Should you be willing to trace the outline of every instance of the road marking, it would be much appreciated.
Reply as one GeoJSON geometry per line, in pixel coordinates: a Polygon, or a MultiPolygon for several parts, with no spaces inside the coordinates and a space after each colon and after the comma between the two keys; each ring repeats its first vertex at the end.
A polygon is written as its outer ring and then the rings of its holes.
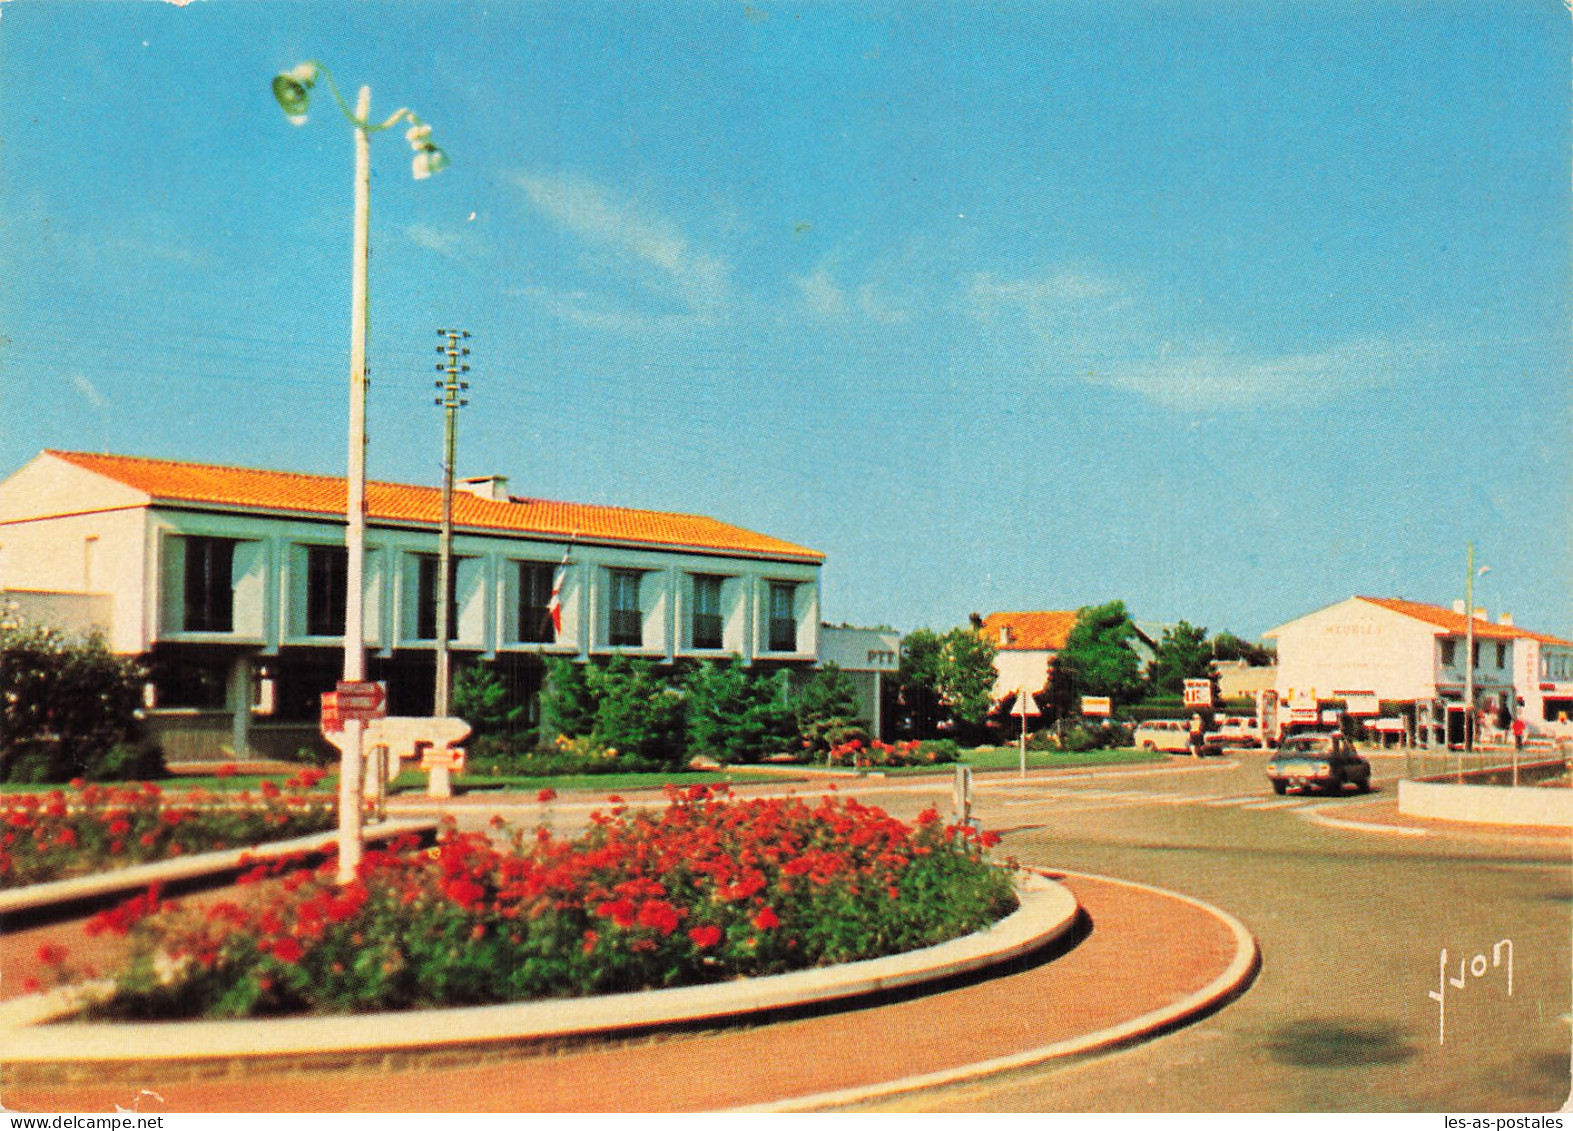
{"type": "Polygon", "coordinates": [[[1261,801],[1253,804],[1245,804],[1240,807],[1249,810],[1268,810],[1301,806],[1309,803],[1309,799],[1299,798],[1291,798],[1261,801]]]}

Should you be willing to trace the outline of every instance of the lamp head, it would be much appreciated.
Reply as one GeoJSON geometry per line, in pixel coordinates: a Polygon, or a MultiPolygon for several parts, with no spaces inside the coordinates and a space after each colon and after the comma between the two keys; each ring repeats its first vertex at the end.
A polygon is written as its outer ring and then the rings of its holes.
{"type": "Polygon", "coordinates": [[[293,124],[300,125],[307,120],[311,90],[318,76],[319,68],[315,63],[306,62],[276,76],[272,83],[272,88],[275,99],[293,124]]]}
{"type": "Polygon", "coordinates": [[[422,180],[442,171],[449,163],[449,157],[438,147],[429,143],[416,152],[412,162],[412,177],[417,180],[422,180]]]}

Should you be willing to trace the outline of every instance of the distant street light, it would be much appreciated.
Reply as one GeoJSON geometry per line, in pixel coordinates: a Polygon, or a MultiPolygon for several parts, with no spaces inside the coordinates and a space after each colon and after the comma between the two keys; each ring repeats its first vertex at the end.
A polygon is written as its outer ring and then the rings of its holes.
{"type": "MultiPolygon", "coordinates": [[[[312,89],[319,78],[325,79],[339,109],[355,130],[356,158],[349,446],[346,507],[347,527],[346,605],[343,680],[356,683],[365,679],[365,637],[363,611],[365,536],[366,366],[369,241],[369,136],[407,120],[411,125],[405,136],[413,149],[412,176],[420,181],[447,166],[448,157],[430,139],[431,128],[403,107],[379,124],[370,121],[370,89],[362,86],[353,112],[346,103],[327,69],[310,60],[276,76],[272,82],[273,96],[294,125],[306,123],[312,89]]],[[[338,880],[346,884],[354,879],[362,854],[362,743],[364,724],[359,718],[345,720],[339,798],[338,880]]]]}

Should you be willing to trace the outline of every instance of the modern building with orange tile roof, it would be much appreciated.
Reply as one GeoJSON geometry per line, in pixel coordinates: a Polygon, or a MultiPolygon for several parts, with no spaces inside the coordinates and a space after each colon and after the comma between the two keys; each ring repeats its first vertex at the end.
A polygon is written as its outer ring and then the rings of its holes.
{"type": "MultiPolygon", "coordinates": [[[[153,673],[147,697],[171,758],[290,753],[315,736],[319,694],[332,688],[342,664],[345,593],[345,481],[338,477],[79,452],[45,451],[0,484],[0,595],[24,614],[72,628],[98,628],[116,652],[146,657],[153,673]]],[[[501,477],[465,480],[455,495],[453,650],[463,659],[490,660],[531,706],[546,654],[579,659],[621,653],[666,662],[737,654],[750,664],[807,668],[817,660],[820,551],[703,516],[516,497],[501,477]],[[548,610],[555,589],[560,603],[560,630],[548,610]]],[[[392,714],[428,714],[435,680],[436,562],[442,493],[436,487],[368,483],[365,612],[370,678],[387,680],[392,714]]]]}
{"type": "Polygon", "coordinates": [[[1530,732],[1573,736],[1573,642],[1517,626],[1509,614],[1493,621],[1477,608],[1473,620],[1474,651],[1467,648],[1471,625],[1461,601],[1452,608],[1398,598],[1356,596],[1284,624],[1265,635],[1277,640],[1278,666],[1276,689],[1282,700],[1304,704],[1334,700],[1359,704],[1360,711],[1384,710],[1404,719],[1410,740],[1429,745],[1463,741],[1468,664],[1473,656],[1475,710],[1486,735],[1511,718],[1523,718],[1530,732]]]}

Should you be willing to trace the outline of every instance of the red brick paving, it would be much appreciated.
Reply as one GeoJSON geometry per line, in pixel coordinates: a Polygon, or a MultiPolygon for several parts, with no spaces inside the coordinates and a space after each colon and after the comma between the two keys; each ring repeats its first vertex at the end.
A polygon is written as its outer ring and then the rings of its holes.
{"type": "Polygon", "coordinates": [[[12,1110],[92,1112],[132,1106],[139,1088],[159,1093],[165,1104],[143,1098],[142,1111],[366,1112],[383,1111],[698,1111],[726,1109],[888,1081],[1005,1056],[1113,1026],[1176,1001],[1214,981],[1235,957],[1234,936],[1221,921],[1196,907],[1161,895],[1101,880],[1074,878],[1066,880],[1094,924],[1090,935],[1061,957],[1031,969],[904,1001],[741,1029],[677,1036],[642,1044],[584,1048],[554,1055],[493,1053],[482,1063],[390,1069],[366,1068],[285,1072],[250,1063],[244,1076],[186,1080],[164,1077],[155,1068],[135,1084],[43,1085],[0,1081],[0,1100],[12,1110]]]}

